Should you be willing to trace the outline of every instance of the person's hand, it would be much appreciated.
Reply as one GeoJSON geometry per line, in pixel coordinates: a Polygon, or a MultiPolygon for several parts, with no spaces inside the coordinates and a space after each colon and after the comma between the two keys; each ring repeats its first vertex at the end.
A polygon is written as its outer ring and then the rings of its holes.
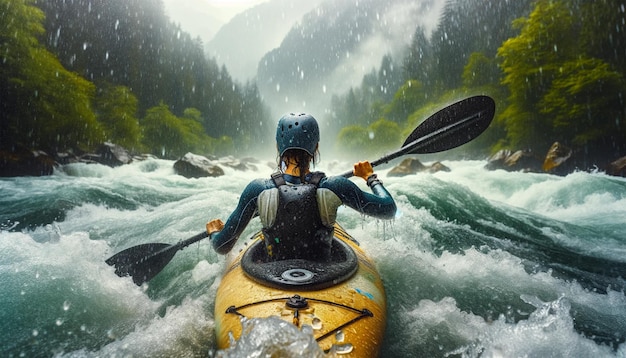
{"type": "Polygon", "coordinates": [[[224,223],[219,219],[215,219],[208,222],[207,222],[206,226],[206,230],[209,235],[213,234],[213,233],[221,231],[224,227],[224,223]]]}
{"type": "Polygon", "coordinates": [[[362,178],[367,181],[368,177],[370,177],[374,172],[372,165],[367,161],[362,161],[364,162],[359,162],[354,164],[354,168],[353,173],[354,175],[362,178]]]}

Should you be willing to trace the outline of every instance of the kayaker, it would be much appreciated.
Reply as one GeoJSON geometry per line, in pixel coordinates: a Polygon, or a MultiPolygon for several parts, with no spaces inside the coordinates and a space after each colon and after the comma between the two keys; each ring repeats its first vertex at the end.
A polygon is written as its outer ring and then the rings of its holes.
{"type": "Polygon", "coordinates": [[[242,193],[237,207],[224,224],[220,219],[211,220],[206,225],[214,249],[221,254],[226,254],[232,249],[236,241],[251,219],[258,213],[261,220],[269,260],[278,260],[298,258],[321,261],[327,261],[330,257],[334,226],[338,207],[344,204],[364,214],[381,219],[390,219],[395,216],[396,208],[394,200],[377,177],[370,163],[366,161],[354,164],[353,174],[365,180],[373,193],[364,192],[354,183],[345,177],[337,176],[326,177],[323,172],[310,172],[310,163],[316,164],[319,156],[319,129],[316,119],[309,114],[298,114],[290,113],[281,117],[278,123],[276,135],[279,163],[279,170],[268,179],[256,179],[249,183],[242,193]]]}

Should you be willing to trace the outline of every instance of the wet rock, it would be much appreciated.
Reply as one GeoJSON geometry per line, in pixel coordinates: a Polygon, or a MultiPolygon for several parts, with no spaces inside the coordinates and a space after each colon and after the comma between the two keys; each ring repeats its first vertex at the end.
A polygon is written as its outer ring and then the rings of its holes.
{"type": "Polygon", "coordinates": [[[519,150],[515,152],[508,150],[500,150],[489,158],[488,163],[484,166],[488,170],[495,170],[500,169],[508,171],[538,172],[542,172],[542,161],[535,156],[531,150],[519,150]]]}
{"type": "Polygon", "coordinates": [[[187,178],[214,177],[218,177],[224,175],[223,169],[212,161],[205,157],[191,153],[188,153],[174,163],[174,169],[176,173],[187,178]]]}
{"type": "Polygon", "coordinates": [[[606,170],[605,169],[606,174],[616,176],[626,177],[626,156],[620,158],[615,161],[608,164],[606,170]]]}
{"type": "Polygon", "coordinates": [[[442,171],[445,172],[449,172],[452,170],[451,169],[440,162],[436,162],[431,165],[432,166],[427,167],[427,171],[430,173],[434,173],[442,171]]]}
{"type": "Polygon", "coordinates": [[[255,170],[259,169],[253,163],[257,161],[253,158],[249,158],[237,159],[231,156],[227,156],[219,159],[218,162],[220,165],[242,171],[251,170],[257,171],[255,170]]]}
{"type": "Polygon", "coordinates": [[[115,167],[131,163],[133,159],[129,152],[124,148],[118,145],[108,142],[104,142],[106,143],[101,144],[96,151],[97,159],[95,160],[101,164],[106,165],[111,167],[115,167]]]}
{"type": "Polygon", "coordinates": [[[542,167],[544,171],[548,172],[561,165],[571,157],[572,153],[572,149],[556,141],[550,148],[544,160],[542,167]]]}
{"type": "Polygon", "coordinates": [[[22,147],[16,147],[11,149],[4,149],[0,150],[0,177],[36,176],[45,176],[53,174],[56,163],[53,157],[42,151],[36,150],[32,150],[22,147]]]}
{"type": "Polygon", "coordinates": [[[444,171],[449,172],[451,169],[444,165],[440,162],[436,162],[429,166],[422,164],[418,159],[412,158],[408,158],[403,160],[400,164],[393,168],[388,172],[387,176],[394,177],[400,177],[404,176],[411,175],[421,172],[425,172],[434,173],[440,171],[444,171]]]}

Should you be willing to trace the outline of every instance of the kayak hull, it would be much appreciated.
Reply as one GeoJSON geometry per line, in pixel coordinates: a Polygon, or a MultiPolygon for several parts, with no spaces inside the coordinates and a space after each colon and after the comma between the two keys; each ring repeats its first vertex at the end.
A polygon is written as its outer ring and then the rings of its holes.
{"type": "Polygon", "coordinates": [[[230,335],[237,340],[241,336],[242,328],[241,318],[262,318],[276,316],[301,328],[305,325],[311,327],[320,348],[327,352],[334,351],[348,357],[370,357],[377,356],[383,339],[386,321],[386,299],[383,283],[373,263],[366,255],[355,240],[338,225],[335,225],[335,241],[354,253],[354,267],[336,275],[336,279],[326,279],[325,283],[299,284],[307,279],[333,270],[326,270],[322,264],[296,260],[282,268],[282,278],[267,281],[244,270],[247,250],[263,245],[261,233],[257,234],[248,248],[229,261],[217,292],[215,306],[216,337],[219,350],[230,346],[230,335]],[[286,281],[287,284],[275,281],[286,281]]]}

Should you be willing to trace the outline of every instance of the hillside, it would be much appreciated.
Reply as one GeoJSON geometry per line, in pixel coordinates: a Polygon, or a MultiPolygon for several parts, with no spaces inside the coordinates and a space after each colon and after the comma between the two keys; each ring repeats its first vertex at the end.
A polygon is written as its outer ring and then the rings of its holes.
{"type": "Polygon", "coordinates": [[[326,1],[318,7],[304,16],[302,22],[293,27],[279,47],[266,54],[260,61],[257,80],[260,91],[271,108],[279,113],[295,108],[317,113],[327,111],[332,95],[345,92],[351,87],[360,85],[364,76],[380,66],[383,56],[390,54],[399,58],[409,45],[416,28],[421,25],[430,32],[435,28],[441,8],[441,1],[431,0],[416,1],[412,0],[391,0],[383,2],[376,0],[367,0],[356,2],[351,0],[326,1]]]}
{"type": "Polygon", "coordinates": [[[210,56],[215,58],[219,65],[225,65],[236,81],[244,82],[255,77],[259,61],[266,53],[279,46],[281,42],[293,26],[302,19],[303,15],[307,13],[324,0],[273,0],[256,6],[236,16],[220,28],[215,35],[206,45],[207,52],[210,56]]]}

